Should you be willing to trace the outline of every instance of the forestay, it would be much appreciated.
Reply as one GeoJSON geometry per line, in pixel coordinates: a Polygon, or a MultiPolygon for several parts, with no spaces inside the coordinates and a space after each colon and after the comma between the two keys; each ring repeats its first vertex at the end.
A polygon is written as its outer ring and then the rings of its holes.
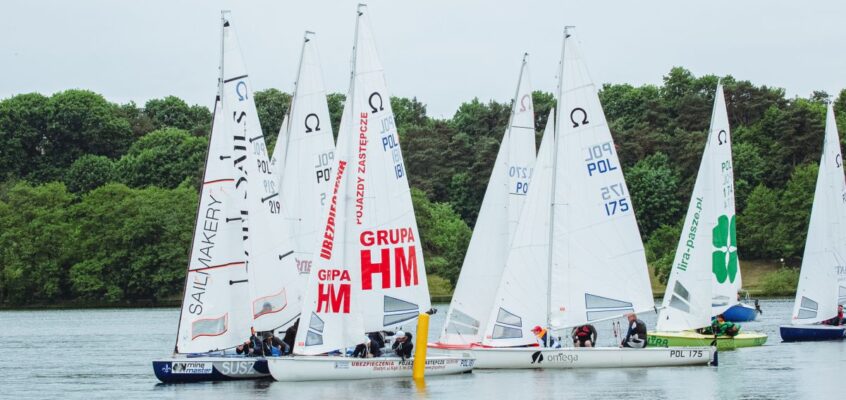
{"type": "Polygon", "coordinates": [[[846,181],[844,177],[842,153],[833,110],[830,104],[827,111],[825,137],[819,168],[810,220],[792,318],[792,324],[814,324],[836,316],[838,302],[842,305],[846,300],[846,285],[842,280],[846,273],[846,264],[843,259],[846,255],[846,238],[844,232],[846,217],[846,181]]]}
{"type": "Polygon", "coordinates": [[[232,139],[233,148],[232,161],[236,171],[235,186],[240,197],[244,199],[241,217],[244,245],[248,265],[250,296],[250,306],[254,328],[260,331],[276,329],[298,315],[300,309],[296,296],[288,296],[293,284],[297,282],[298,276],[291,243],[284,243],[288,236],[287,229],[281,216],[281,204],[273,172],[270,164],[249,81],[234,30],[228,18],[224,25],[224,83],[223,98],[224,120],[232,139]]]}
{"type": "Polygon", "coordinates": [[[460,274],[440,339],[441,344],[464,345],[480,342],[487,327],[487,320],[506,262],[510,245],[527,195],[535,160],[535,141],[534,116],[528,67],[527,55],[524,54],[516,95],[512,103],[510,122],[502,140],[460,274]]]}
{"type": "Polygon", "coordinates": [[[298,275],[295,281],[286,286],[289,299],[297,299],[296,303],[299,310],[308,277],[320,228],[323,207],[328,203],[331,173],[334,162],[334,141],[328,106],[315,41],[311,33],[307,32],[304,38],[300,64],[290,110],[290,122],[286,132],[280,171],[274,170],[277,176],[281,176],[280,196],[283,216],[291,230],[294,253],[290,256],[294,259],[298,275]]]}
{"type": "Polygon", "coordinates": [[[731,140],[722,85],[718,84],[716,92],[711,124],[699,169],[677,249],[657,325],[658,331],[677,331],[701,328],[710,325],[711,316],[720,313],[737,302],[736,295],[739,283],[739,264],[737,252],[733,172],[731,154],[731,140]]]}
{"type": "Polygon", "coordinates": [[[614,143],[594,84],[581,54],[578,42],[572,35],[565,33],[565,40],[562,71],[563,80],[559,88],[557,155],[552,216],[553,223],[550,274],[549,325],[554,328],[578,326],[591,321],[618,316],[634,311],[653,310],[654,305],[645,254],[630,197],[614,143]]]}
{"type": "Polygon", "coordinates": [[[241,236],[241,226],[238,216],[240,209],[239,200],[235,194],[234,173],[231,162],[231,140],[225,133],[219,95],[216,100],[199,204],[191,248],[175,353],[201,353],[234,347],[250,335],[250,319],[248,304],[249,295],[247,285],[231,283],[245,280],[247,276],[241,236]]]}
{"type": "Polygon", "coordinates": [[[420,313],[430,308],[423,254],[393,115],[381,65],[377,55],[367,16],[361,5],[358,11],[351,83],[339,134],[331,196],[322,220],[321,237],[309,281],[294,351],[298,354],[318,354],[359,344],[364,332],[392,329],[416,318],[420,313]]]}

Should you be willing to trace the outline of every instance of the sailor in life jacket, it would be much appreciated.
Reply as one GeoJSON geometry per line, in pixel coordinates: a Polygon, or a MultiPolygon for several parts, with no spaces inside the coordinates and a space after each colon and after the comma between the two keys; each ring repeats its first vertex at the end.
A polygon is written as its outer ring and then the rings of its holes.
{"type": "Polygon", "coordinates": [[[562,346],[560,344],[546,329],[539,326],[535,326],[532,330],[532,332],[537,338],[541,347],[552,348],[559,348],[562,346]]]}
{"type": "Polygon", "coordinates": [[[628,325],[628,330],[626,336],[619,347],[638,348],[645,348],[647,344],[647,331],[645,323],[637,318],[636,313],[627,313],[628,325]]]}
{"type": "Polygon", "coordinates": [[[587,324],[574,328],[571,335],[574,343],[574,347],[595,347],[597,336],[597,332],[594,326],[589,324],[587,324]]]}

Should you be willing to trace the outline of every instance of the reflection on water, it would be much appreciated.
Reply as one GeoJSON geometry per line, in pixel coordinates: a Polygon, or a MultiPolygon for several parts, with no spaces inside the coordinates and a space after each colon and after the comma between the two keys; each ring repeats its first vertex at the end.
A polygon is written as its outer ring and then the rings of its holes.
{"type": "MultiPolygon", "coordinates": [[[[793,300],[770,300],[761,302],[765,312],[759,321],[743,324],[744,330],[765,331],[770,337],[766,346],[719,353],[720,366],[637,369],[548,371],[475,371],[470,374],[431,378],[421,384],[408,379],[286,383],[251,381],[169,385],[157,384],[150,363],[152,359],[168,355],[174,344],[178,309],[63,310],[51,311],[0,311],[0,384],[2,397],[26,399],[57,398],[118,398],[122,400],[160,398],[199,399],[207,400],[241,398],[294,399],[314,398],[329,399],[411,398],[452,399],[483,398],[493,399],[632,398],[650,399],[697,398],[842,398],[842,376],[846,366],[846,342],[780,344],[778,325],[789,320],[793,300]]],[[[610,323],[598,325],[600,346],[616,344],[610,323]]],[[[440,305],[441,312],[432,317],[430,338],[437,338],[447,305],[440,305]]],[[[640,315],[650,326],[654,326],[655,315],[640,315]]]]}

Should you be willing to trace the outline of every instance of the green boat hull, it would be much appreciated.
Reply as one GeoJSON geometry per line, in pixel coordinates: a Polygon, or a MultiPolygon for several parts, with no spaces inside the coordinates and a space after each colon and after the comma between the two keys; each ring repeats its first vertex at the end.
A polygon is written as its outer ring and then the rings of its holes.
{"type": "MultiPolygon", "coordinates": [[[[713,343],[715,339],[713,335],[705,335],[693,332],[648,332],[648,346],[653,347],[690,347],[709,346],[713,343]]],[[[716,338],[718,350],[730,350],[738,348],[760,346],[766,343],[767,339],[767,335],[762,333],[754,332],[744,332],[734,337],[720,336],[716,338]]]]}

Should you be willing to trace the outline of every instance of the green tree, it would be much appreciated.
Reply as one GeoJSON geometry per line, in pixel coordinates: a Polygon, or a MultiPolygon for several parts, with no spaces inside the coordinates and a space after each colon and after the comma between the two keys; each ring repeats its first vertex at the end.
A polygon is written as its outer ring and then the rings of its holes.
{"type": "Polygon", "coordinates": [[[447,279],[454,285],[457,280],[472,231],[447,203],[431,203],[422,191],[412,188],[412,198],[426,261],[427,272],[447,279]]]}
{"type": "Polygon", "coordinates": [[[87,192],[115,180],[117,178],[115,169],[114,162],[108,158],[103,156],[97,156],[88,154],[81,157],[74,162],[65,174],[64,181],[68,189],[74,193],[87,192]]]}
{"type": "Polygon", "coordinates": [[[785,240],[781,219],[782,210],[780,204],[779,193],[762,185],[758,185],[751,192],[746,201],[746,207],[743,212],[739,214],[737,221],[738,225],[737,229],[738,233],[739,249],[741,255],[752,259],[765,258],[778,258],[786,255],[783,251],[785,240]]]}
{"type": "Polygon", "coordinates": [[[662,225],[670,224],[678,220],[681,212],[681,203],[677,195],[679,180],[678,172],[674,170],[667,156],[659,152],[642,160],[626,171],[626,181],[636,213],[642,236],[646,238],[656,229],[662,225]]]}
{"type": "Polygon", "coordinates": [[[196,105],[190,106],[183,100],[174,96],[168,96],[162,99],[151,99],[145,105],[144,110],[144,114],[149,117],[155,129],[160,129],[169,127],[176,128],[188,131],[197,136],[203,136],[208,134],[210,130],[211,118],[211,112],[205,107],[196,105]]]}
{"type": "Polygon", "coordinates": [[[813,199],[818,171],[818,166],[814,164],[807,164],[796,167],[786,185],[781,197],[779,217],[781,232],[786,232],[790,234],[789,240],[784,241],[782,250],[785,257],[801,257],[804,247],[813,199]]]}
{"type": "Polygon", "coordinates": [[[163,188],[174,188],[187,179],[194,187],[198,187],[204,164],[207,138],[193,136],[183,130],[172,128],[166,128],[149,133],[134,143],[125,156],[117,162],[117,172],[123,182],[132,187],[140,188],[150,186],[155,186],[163,188]]]}
{"type": "Polygon", "coordinates": [[[291,102],[291,95],[274,88],[264,90],[256,91],[254,95],[258,116],[268,149],[272,149],[277,137],[285,116],[288,112],[291,102]]]}
{"type": "Polygon", "coordinates": [[[330,114],[330,119],[332,123],[333,133],[337,142],[338,133],[339,133],[340,122],[346,98],[344,94],[338,93],[330,93],[327,97],[327,101],[330,114]]]}
{"type": "Polygon", "coordinates": [[[73,238],[75,228],[66,213],[74,198],[61,183],[52,183],[40,186],[32,186],[24,181],[15,185],[5,194],[0,202],[0,273],[0,300],[17,305],[28,305],[41,302],[54,302],[62,299],[66,293],[65,283],[68,269],[72,261],[75,244],[73,238]]]}
{"type": "Polygon", "coordinates": [[[156,188],[132,189],[120,184],[107,184],[85,195],[81,202],[72,207],[71,212],[78,226],[79,235],[74,244],[85,257],[70,268],[70,286],[76,297],[89,300],[113,302],[147,299],[157,301],[174,297],[180,293],[185,271],[186,251],[190,243],[198,195],[194,190],[183,188],[168,190],[156,188]]]}
{"type": "Polygon", "coordinates": [[[11,98],[0,101],[0,179],[7,179],[15,177],[27,177],[39,168],[41,163],[41,151],[43,147],[43,137],[47,129],[48,118],[47,107],[50,98],[35,93],[17,95],[11,98]]]}

